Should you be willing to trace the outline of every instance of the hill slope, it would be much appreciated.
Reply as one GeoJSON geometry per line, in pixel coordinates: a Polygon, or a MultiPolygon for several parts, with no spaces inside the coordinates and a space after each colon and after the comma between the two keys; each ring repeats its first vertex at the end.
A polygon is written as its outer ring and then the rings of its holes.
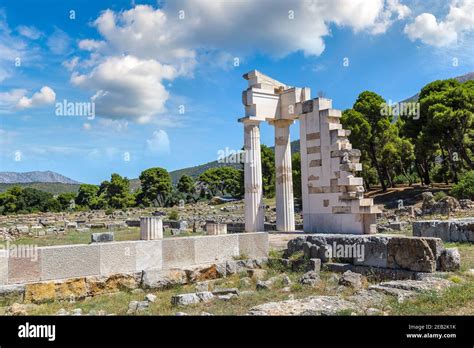
{"type": "Polygon", "coordinates": [[[0,193],[4,192],[10,188],[14,186],[18,186],[22,188],[26,188],[28,187],[44,191],[51,193],[55,195],[62,193],[71,192],[77,193],[79,189],[80,184],[76,184],[52,183],[45,183],[37,182],[35,183],[0,183],[0,193]]]}

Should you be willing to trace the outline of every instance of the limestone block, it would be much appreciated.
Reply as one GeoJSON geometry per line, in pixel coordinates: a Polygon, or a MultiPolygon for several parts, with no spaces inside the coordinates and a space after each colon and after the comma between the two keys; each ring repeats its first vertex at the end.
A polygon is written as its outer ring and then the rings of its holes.
{"type": "Polygon", "coordinates": [[[195,257],[194,252],[194,247],[195,237],[178,237],[176,238],[167,238],[162,241],[162,248],[163,268],[166,269],[173,268],[177,268],[187,266],[194,264],[195,257]]]}
{"type": "Polygon", "coordinates": [[[7,284],[8,280],[8,250],[0,250],[0,285],[4,285],[7,284]]]}
{"type": "Polygon", "coordinates": [[[28,248],[23,255],[18,254],[13,256],[10,252],[10,255],[8,258],[8,284],[17,283],[33,282],[41,280],[41,264],[42,254],[39,248],[28,248]]]}
{"type": "Polygon", "coordinates": [[[430,220],[432,221],[414,221],[412,225],[413,229],[413,236],[424,237],[435,237],[440,238],[444,241],[451,241],[450,234],[450,221],[430,220]]]}
{"type": "Polygon", "coordinates": [[[195,237],[194,248],[195,262],[196,264],[209,263],[229,260],[234,256],[239,256],[239,235],[222,235],[220,236],[211,236],[195,237]]]}
{"type": "Polygon", "coordinates": [[[41,248],[41,280],[46,280],[78,277],[92,275],[96,275],[100,274],[100,245],[70,245],[68,246],[54,246],[41,248]]]}
{"type": "Polygon", "coordinates": [[[136,242],[114,242],[100,245],[100,275],[106,275],[120,273],[134,272],[136,269],[136,242]]]}
{"type": "Polygon", "coordinates": [[[141,271],[151,269],[162,269],[162,240],[156,240],[154,241],[145,241],[137,242],[135,246],[136,250],[136,270],[141,271]]]}
{"type": "Polygon", "coordinates": [[[362,260],[355,259],[353,263],[356,265],[361,265],[377,267],[387,267],[388,243],[390,237],[374,236],[364,237],[363,240],[364,252],[364,256],[362,260]]]}
{"type": "Polygon", "coordinates": [[[421,272],[434,272],[436,269],[436,259],[427,241],[421,238],[392,237],[389,241],[388,245],[387,268],[398,268],[421,272]]]}
{"type": "Polygon", "coordinates": [[[238,235],[239,239],[239,255],[245,255],[252,258],[261,257],[268,257],[268,234],[263,232],[258,233],[243,233],[238,235]]]}

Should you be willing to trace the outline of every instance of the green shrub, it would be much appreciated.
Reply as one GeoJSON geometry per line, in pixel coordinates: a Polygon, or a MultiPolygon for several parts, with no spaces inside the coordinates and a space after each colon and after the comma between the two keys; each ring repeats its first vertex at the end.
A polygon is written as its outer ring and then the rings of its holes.
{"type": "Polygon", "coordinates": [[[171,220],[177,220],[179,219],[179,215],[177,210],[173,210],[169,213],[168,218],[171,220]]]}
{"type": "Polygon", "coordinates": [[[454,185],[451,191],[451,195],[459,199],[469,199],[474,200],[474,171],[471,170],[463,175],[458,183],[454,185]]]}
{"type": "Polygon", "coordinates": [[[435,201],[439,201],[448,196],[447,195],[446,193],[442,191],[439,191],[435,193],[434,196],[435,201]]]}

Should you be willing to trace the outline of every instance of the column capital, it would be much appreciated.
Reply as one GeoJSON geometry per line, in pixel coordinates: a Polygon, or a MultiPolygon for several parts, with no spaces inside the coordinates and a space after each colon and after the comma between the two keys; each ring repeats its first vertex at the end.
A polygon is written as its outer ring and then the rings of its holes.
{"type": "Polygon", "coordinates": [[[288,119],[276,119],[269,121],[269,125],[270,124],[276,127],[281,128],[288,127],[294,123],[294,120],[288,119]]]}
{"type": "Polygon", "coordinates": [[[255,118],[251,118],[247,116],[247,117],[240,118],[239,117],[238,122],[245,124],[243,125],[258,125],[263,121],[255,118]]]}

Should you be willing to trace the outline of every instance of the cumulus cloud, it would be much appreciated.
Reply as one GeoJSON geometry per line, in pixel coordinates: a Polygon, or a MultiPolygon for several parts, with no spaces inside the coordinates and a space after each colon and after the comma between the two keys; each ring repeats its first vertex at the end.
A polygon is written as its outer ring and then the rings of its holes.
{"type": "Polygon", "coordinates": [[[152,137],[146,141],[148,150],[155,154],[162,155],[171,153],[170,152],[170,143],[168,135],[165,130],[157,130],[159,131],[154,131],[152,137]]]}
{"type": "Polygon", "coordinates": [[[155,60],[141,60],[133,56],[125,56],[121,57],[110,57],[101,63],[88,74],[80,74],[74,73],[71,78],[73,84],[83,88],[97,90],[92,99],[96,106],[96,114],[116,118],[131,118],[140,123],[147,123],[154,115],[165,111],[165,103],[170,95],[161,82],[165,79],[173,79],[176,75],[175,69],[168,65],[164,65],[155,60]]]}
{"type": "Polygon", "coordinates": [[[30,98],[23,96],[18,100],[17,104],[17,108],[22,109],[37,107],[54,103],[56,99],[56,94],[53,89],[47,86],[43,86],[39,92],[34,93],[32,97],[30,98]]]}
{"type": "Polygon", "coordinates": [[[408,36],[410,40],[414,41],[419,40],[426,44],[439,47],[448,46],[456,42],[464,32],[474,32],[474,1],[470,0],[453,0],[450,5],[449,12],[444,20],[438,21],[436,17],[430,13],[423,13],[417,16],[413,22],[405,26],[404,31],[408,36]]]}
{"type": "Polygon", "coordinates": [[[129,10],[118,12],[109,9],[102,12],[93,24],[101,36],[100,40],[84,39],[77,44],[82,50],[90,52],[90,59],[86,64],[76,61],[66,66],[74,70],[71,80],[74,84],[94,92],[98,116],[113,118],[129,118],[139,122],[150,122],[166,112],[165,105],[170,96],[163,84],[164,80],[172,81],[178,77],[191,76],[200,61],[208,62],[210,56],[216,57],[216,63],[224,67],[235,55],[241,58],[259,51],[279,58],[300,50],[306,55],[318,56],[325,50],[324,37],[330,35],[330,25],[352,28],[354,32],[366,31],[373,34],[383,33],[395,20],[402,19],[410,13],[410,9],[396,0],[313,0],[289,1],[277,0],[263,0],[247,2],[244,7],[240,0],[215,1],[201,0],[187,1],[166,1],[160,9],[147,5],[137,5],[129,10]]]}

